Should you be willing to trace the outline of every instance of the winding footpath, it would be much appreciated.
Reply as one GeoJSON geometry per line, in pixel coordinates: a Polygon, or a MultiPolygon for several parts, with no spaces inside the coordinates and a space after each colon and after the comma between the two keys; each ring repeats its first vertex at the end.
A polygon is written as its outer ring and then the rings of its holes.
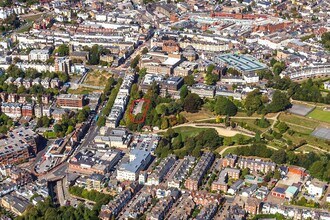
{"type": "MultiPolygon", "coordinates": [[[[190,122],[182,124],[172,127],[171,128],[173,129],[181,127],[186,127],[205,128],[212,128],[216,130],[220,136],[231,137],[236,136],[234,135],[240,134],[245,135],[250,137],[254,137],[254,133],[240,130],[234,130],[230,128],[226,128],[218,126],[215,126],[215,124],[209,123],[188,123],[190,122]]],[[[165,129],[156,131],[156,133],[166,132],[169,128],[165,129]]]]}

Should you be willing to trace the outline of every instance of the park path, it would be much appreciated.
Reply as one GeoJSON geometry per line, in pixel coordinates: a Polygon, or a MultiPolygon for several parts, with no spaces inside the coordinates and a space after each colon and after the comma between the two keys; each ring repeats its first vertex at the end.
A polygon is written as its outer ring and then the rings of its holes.
{"type": "MultiPolygon", "coordinates": [[[[202,127],[212,128],[216,130],[220,136],[231,137],[236,136],[234,135],[240,134],[252,137],[254,137],[254,134],[246,132],[235,130],[229,129],[231,128],[226,128],[220,127],[210,123],[188,123],[190,122],[182,124],[172,127],[172,129],[180,127],[189,127],[204,128],[202,127]]],[[[156,131],[156,133],[165,132],[170,128],[156,131]]]]}
{"type": "Polygon", "coordinates": [[[281,113],[282,112],[278,112],[276,115],[270,118],[266,118],[269,119],[273,120],[273,122],[271,126],[269,126],[271,127],[265,130],[265,131],[261,133],[261,137],[263,137],[263,135],[267,132],[272,129],[273,130],[275,125],[278,121],[279,116],[281,113]]]}

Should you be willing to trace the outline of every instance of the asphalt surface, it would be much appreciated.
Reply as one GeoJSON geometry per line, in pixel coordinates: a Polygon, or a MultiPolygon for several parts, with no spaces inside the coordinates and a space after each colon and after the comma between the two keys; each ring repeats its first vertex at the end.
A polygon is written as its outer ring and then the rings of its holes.
{"type": "Polygon", "coordinates": [[[63,165],[59,166],[59,168],[57,170],[53,171],[53,173],[56,177],[65,176],[66,174],[66,170],[67,170],[69,165],[67,164],[69,163],[64,163],[63,165]]]}

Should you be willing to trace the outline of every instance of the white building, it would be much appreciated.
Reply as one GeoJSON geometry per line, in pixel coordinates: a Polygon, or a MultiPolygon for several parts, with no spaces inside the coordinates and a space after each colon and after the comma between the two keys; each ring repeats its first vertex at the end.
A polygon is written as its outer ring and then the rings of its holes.
{"type": "Polygon", "coordinates": [[[129,159],[129,163],[125,163],[120,165],[117,171],[117,179],[120,181],[128,180],[132,181],[136,181],[138,177],[140,171],[146,168],[149,164],[152,158],[151,157],[151,153],[143,150],[134,149],[130,151],[129,159]]]}
{"type": "Polygon", "coordinates": [[[313,179],[309,184],[307,188],[308,192],[308,194],[319,198],[320,197],[321,197],[324,192],[326,187],[326,183],[318,180],[317,179],[313,179]]]}
{"type": "Polygon", "coordinates": [[[246,83],[250,84],[251,83],[258,83],[259,81],[259,76],[256,74],[243,74],[243,79],[244,79],[246,83]]]}
{"type": "Polygon", "coordinates": [[[45,62],[46,61],[49,59],[49,51],[47,50],[32,50],[29,55],[29,60],[32,61],[38,60],[41,61],[45,62]]]}

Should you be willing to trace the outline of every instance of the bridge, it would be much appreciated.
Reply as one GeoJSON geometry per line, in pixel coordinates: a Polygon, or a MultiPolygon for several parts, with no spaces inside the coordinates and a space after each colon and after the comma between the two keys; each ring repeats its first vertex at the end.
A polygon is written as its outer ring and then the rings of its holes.
{"type": "Polygon", "coordinates": [[[304,78],[323,77],[330,77],[330,64],[323,64],[325,65],[320,65],[313,67],[309,67],[298,70],[292,71],[286,71],[282,73],[281,72],[281,77],[287,76],[291,79],[296,80],[304,79],[304,78]]]}

